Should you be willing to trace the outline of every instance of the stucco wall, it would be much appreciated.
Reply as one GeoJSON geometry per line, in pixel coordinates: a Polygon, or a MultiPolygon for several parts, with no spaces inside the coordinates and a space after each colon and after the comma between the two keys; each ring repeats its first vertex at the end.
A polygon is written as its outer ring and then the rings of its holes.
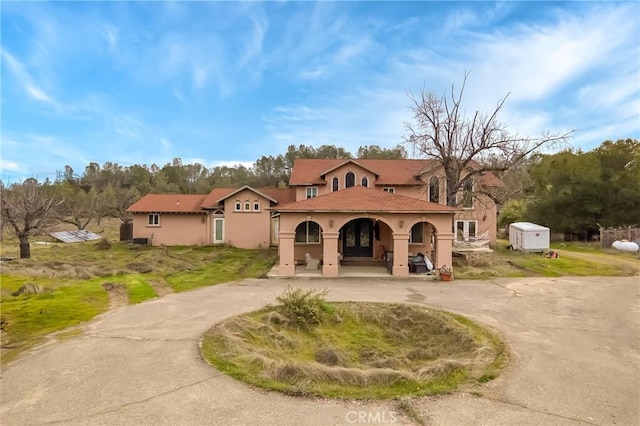
{"type": "Polygon", "coordinates": [[[134,238],[147,238],[152,245],[206,245],[210,243],[209,221],[206,214],[179,214],[161,213],[159,217],[159,225],[155,226],[148,225],[148,214],[134,214],[133,219],[133,232],[134,238]]]}
{"type": "Polygon", "coordinates": [[[270,201],[262,197],[249,190],[245,190],[225,200],[225,242],[230,245],[241,248],[268,248],[270,243],[270,209],[269,211],[270,201]],[[256,211],[252,208],[255,201],[260,202],[260,210],[256,211]],[[235,204],[238,200],[241,204],[241,211],[235,211],[235,204]],[[244,210],[245,201],[249,203],[250,207],[249,211],[244,210]]]}
{"type": "Polygon", "coordinates": [[[496,243],[497,225],[497,207],[493,201],[484,196],[478,196],[474,203],[473,209],[463,209],[460,213],[456,213],[455,220],[476,220],[478,228],[477,235],[480,236],[487,231],[487,236],[492,243],[496,243]]]}
{"type": "MultiPolygon", "coordinates": [[[[451,235],[451,226],[452,214],[359,214],[334,212],[336,213],[287,213],[281,215],[280,224],[280,234],[291,234],[295,236],[295,230],[298,224],[307,221],[312,221],[319,224],[323,232],[337,232],[349,221],[359,218],[368,218],[379,221],[380,231],[380,240],[374,240],[374,257],[380,257],[380,246],[384,245],[386,250],[394,251],[393,233],[406,233],[408,251],[414,254],[420,252],[430,255],[430,248],[427,241],[423,244],[408,245],[408,234],[415,223],[424,222],[430,223],[437,233],[451,235]]],[[[313,258],[322,258],[323,244],[293,244],[293,259],[298,260],[303,260],[306,253],[310,253],[313,258]]],[[[432,259],[433,263],[439,266],[446,264],[451,264],[451,255],[450,247],[448,253],[441,253],[438,260],[432,259]]],[[[288,262],[288,258],[281,253],[281,261],[288,262]]],[[[339,251],[343,250],[340,240],[338,246],[339,251]]]]}

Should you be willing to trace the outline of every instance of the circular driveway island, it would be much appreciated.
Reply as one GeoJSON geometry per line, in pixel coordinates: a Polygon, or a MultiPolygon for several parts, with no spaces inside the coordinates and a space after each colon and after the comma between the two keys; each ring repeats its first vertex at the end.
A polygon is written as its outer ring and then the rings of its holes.
{"type": "Polygon", "coordinates": [[[170,295],[141,304],[114,309],[84,325],[81,336],[34,350],[4,368],[0,382],[0,421],[1,425],[44,424],[73,424],[262,425],[416,424],[416,415],[428,425],[490,424],[494,425],[589,424],[640,424],[640,282],[637,276],[624,278],[590,277],[499,279],[488,281],[456,281],[449,283],[427,281],[346,279],[338,280],[247,280],[170,295]],[[396,401],[345,401],[296,398],[252,388],[217,371],[199,357],[199,337],[220,320],[271,304],[287,285],[309,288],[329,288],[328,300],[416,303],[460,313],[492,327],[504,336],[511,348],[511,363],[497,379],[468,392],[410,400],[411,410],[396,401]]]}

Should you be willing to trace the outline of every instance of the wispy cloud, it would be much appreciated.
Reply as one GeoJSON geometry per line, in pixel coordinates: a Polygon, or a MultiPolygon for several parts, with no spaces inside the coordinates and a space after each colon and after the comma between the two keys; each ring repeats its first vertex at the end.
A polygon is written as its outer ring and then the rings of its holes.
{"type": "Polygon", "coordinates": [[[114,52],[118,52],[118,28],[109,24],[103,26],[102,34],[106,39],[109,45],[110,49],[114,52]]]}
{"type": "Polygon", "coordinates": [[[41,102],[49,104],[55,107],[58,106],[57,102],[50,96],[38,85],[22,63],[8,52],[2,48],[1,53],[5,62],[26,94],[32,99],[41,102]]]}

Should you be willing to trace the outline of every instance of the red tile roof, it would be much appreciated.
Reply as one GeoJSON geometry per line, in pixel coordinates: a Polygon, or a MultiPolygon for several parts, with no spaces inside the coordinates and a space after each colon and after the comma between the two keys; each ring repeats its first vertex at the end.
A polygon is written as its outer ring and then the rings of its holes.
{"type": "MultiPolygon", "coordinates": [[[[438,167],[439,163],[435,160],[403,159],[396,160],[380,159],[358,159],[354,160],[336,159],[296,159],[292,171],[289,184],[293,186],[302,185],[321,185],[328,184],[323,175],[349,162],[354,163],[378,175],[375,186],[415,185],[422,185],[426,183],[417,178],[423,171],[438,167]]],[[[502,186],[502,181],[490,172],[485,172],[479,180],[481,184],[489,186],[502,186]]]]}
{"type": "Polygon", "coordinates": [[[237,190],[237,188],[214,188],[206,197],[203,202],[202,205],[203,208],[214,208],[220,205],[218,201],[219,199],[224,198],[233,192],[237,190]]]}
{"type": "Polygon", "coordinates": [[[160,213],[204,213],[200,207],[207,195],[164,194],[147,194],[142,198],[127,209],[128,212],[139,213],[155,212],[160,213]]]}
{"type": "Polygon", "coordinates": [[[370,188],[359,186],[355,186],[346,189],[284,205],[276,206],[274,210],[282,212],[310,211],[321,212],[337,212],[341,211],[356,212],[399,212],[406,213],[410,212],[449,213],[456,212],[456,208],[400,195],[388,193],[379,189],[370,188]]]}
{"type": "Polygon", "coordinates": [[[259,188],[258,191],[265,195],[278,201],[278,204],[285,204],[290,203],[295,201],[296,197],[296,193],[294,188],[259,188]]]}

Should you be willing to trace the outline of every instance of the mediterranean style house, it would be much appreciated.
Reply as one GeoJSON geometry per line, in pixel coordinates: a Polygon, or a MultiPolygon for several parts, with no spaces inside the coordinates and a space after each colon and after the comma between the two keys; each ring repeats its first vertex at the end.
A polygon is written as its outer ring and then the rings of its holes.
{"type": "Polygon", "coordinates": [[[226,244],[243,248],[277,247],[279,251],[279,276],[294,276],[296,267],[310,258],[320,260],[323,275],[336,276],[342,262],[348,259],[389,259],[390,271],[394,276],[409,276],[409,259],[419,253],[426,255],[436,268],[451,264],[454,244],[481,237],[495,244],[496,233],[497,205],[484,192],[503,183],[494,175],[487,172],[468,182],[460,193],[459,207],[447,206],[445,198],[445,181],[442,166],[427,160],[339,159],[299,159],[294,162],[288,188],[215,188],[207,195],[148,194],[128,209],[133,215],[134,238],[143,238],[151,244],[172,245],[195,245],[226,244]]]}

